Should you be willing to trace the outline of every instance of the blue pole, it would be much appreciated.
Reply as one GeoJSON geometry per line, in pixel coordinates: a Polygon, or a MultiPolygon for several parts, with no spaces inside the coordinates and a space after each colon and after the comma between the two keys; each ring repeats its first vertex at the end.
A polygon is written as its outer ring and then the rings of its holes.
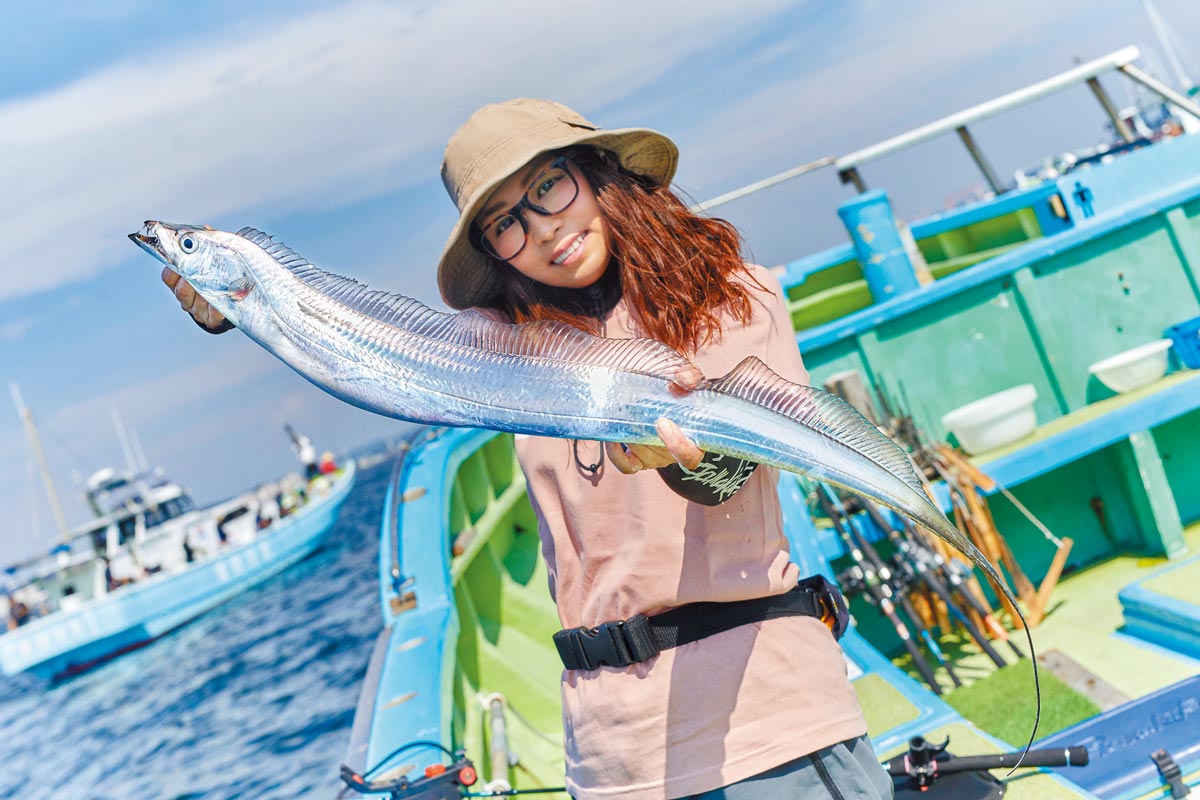
{"type": "Polygon", "coordinates": [[[874,301],[879,303],[916,290],[920,287],[911,262],[905,250],[885,192],[880,189],[864,193],[838,207],[838,213],[851,236],[860,265],[874,301]]]}

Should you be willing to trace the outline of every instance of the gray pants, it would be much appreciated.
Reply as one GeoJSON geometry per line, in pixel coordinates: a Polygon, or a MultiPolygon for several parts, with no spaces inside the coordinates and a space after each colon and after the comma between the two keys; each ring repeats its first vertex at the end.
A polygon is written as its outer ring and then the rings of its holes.
{"type": "Polygon", "coordinates": [[[815,752],[725,787],[694,795],[687,800],[829,800],[892,800],[893,784],[866,737],[858,737],[815,752]]]}

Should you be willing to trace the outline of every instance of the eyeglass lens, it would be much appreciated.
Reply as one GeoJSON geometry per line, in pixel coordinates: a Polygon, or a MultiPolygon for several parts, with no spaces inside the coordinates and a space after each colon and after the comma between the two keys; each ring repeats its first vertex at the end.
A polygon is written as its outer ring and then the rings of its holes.
{"type": "Polygon", "coordinates": [[[564,164],[562,158],[555,162],[532,183],[521,202],[510,211],[491,222],[483,230],[483,241],[499,260],[508,260],[516,256],[523,249],[528,233],[528,226],[521,211],[522,206],[542,215],[556,214],[565,210],[574,200],[578,193],[578,186],[574,178],[564,164]]]}

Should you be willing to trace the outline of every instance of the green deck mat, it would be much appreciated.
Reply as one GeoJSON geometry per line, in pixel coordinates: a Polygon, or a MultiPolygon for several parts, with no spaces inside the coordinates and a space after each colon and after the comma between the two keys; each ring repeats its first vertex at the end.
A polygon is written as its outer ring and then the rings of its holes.
{"type": "Polygon", "coordinates": [[[879,675],[869,674],[854,681],[852,685],[857,695],[868,725],[868,735],[877,736],[919,717],[919,709],[901,694],[894,686],[879,675]]]}
{"type": "MultiPolygon", "coordinates": [[[[1022,745],[1028,740],[1036,710],[1036,698],[1031,664],[1025,660],[994,672],[986,678],[947,694],[943,699],[965,717],[990,734],[1015,746],[1022,745]]],[[[1091,717],[1102,710],[1085,696],[1074,691],[1044,668],[1039,671],[1042,699],[1042,712],[1037,734],[1038,738],[1049,735],[1091,717]]]]}

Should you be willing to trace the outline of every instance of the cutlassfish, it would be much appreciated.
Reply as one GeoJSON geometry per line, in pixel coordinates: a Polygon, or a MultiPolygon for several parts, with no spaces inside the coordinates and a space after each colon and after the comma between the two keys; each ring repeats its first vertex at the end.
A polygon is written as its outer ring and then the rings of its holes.
{"type": "Polygon", "coordinates": [[[787,381],[751,355],[722,377],[705,380],[685,395],[671,391],[672,381],[692,363],[665,345],[649,339],[604,339],[557,322],[503,324],[474,311],[444,314],[406,296],[384,292],[318,269],[285,245],[250,227],[231,233],[200,226],[149,221],[129,239],[177,272],[240,330],[320,388],[353,405],[382,415],[418,423],[483,428],[529,435],[659,445],[655,422],[664,416],[677,424],[702,450],[726,454],[805,475],[868,498],[914,520],[961,551],[996,583],[1015,609],[1016,600],[995,567],[928,499],[907,452],[836,395],[787,381]]]}

